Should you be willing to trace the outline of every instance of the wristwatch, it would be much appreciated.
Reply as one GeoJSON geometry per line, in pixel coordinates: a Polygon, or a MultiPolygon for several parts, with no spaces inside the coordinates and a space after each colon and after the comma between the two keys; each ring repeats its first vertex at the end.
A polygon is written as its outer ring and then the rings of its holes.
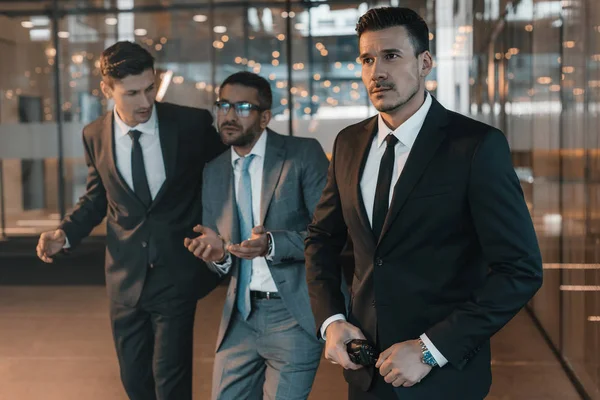
{"type": "Polygon", "coordinates": [[[222,264],[227,260],[229,253],[229,251],[227,250],[229,243],[220,235],[216,235],[221,239],[223,246],[223,254],[224,252],[222,259],[214,263],[218,264],[222,264]]]}
{"type": "Polygon", "coordinates": [[[438,366],[437,362],[425,344],[421,339],[418,339],[421,347],[422,353],[422,362],[427,365],[434,367],[438,366]]]}

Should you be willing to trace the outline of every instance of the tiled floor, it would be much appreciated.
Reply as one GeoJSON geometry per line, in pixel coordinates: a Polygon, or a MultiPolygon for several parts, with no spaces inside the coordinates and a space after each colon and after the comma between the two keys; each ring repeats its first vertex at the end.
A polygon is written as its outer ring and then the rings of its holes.
{"type": "MultiPolygon", "coordinates": [[[[0,400],[126,400],[120,384],[118,369],[111,336],[104,288],[100,286],[0,286],[0,400]]],[[[494,338],[493,387],[488,399],[499,400],[567,400],[579,398],[527,314],[522,312],[494,338]]],[[[211,371],[214,345],[225,287],[221,287],[199,303],[196,322],[194,387],[195,399],[209,399],[211,371]]],[[[338,367],[324,361],[320,367],[310,400],[341,400],[346,398],[346,387],[338,367]]]]}

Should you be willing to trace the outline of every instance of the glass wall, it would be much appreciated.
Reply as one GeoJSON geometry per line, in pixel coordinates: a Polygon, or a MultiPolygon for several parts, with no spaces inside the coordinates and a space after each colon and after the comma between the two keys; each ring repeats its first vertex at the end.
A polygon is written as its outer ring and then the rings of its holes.
{"type": "Polygon", "coordinates": [[[35,15],[25,18],[8,18],[0,15],[0,52],[2,58],[0,68],[0,229],[4,235],[19,235],[36,233],[39,226],[55,225],[59,219],[59,196],[58,147],[55,105],[55,84],[53,67],[55,51],[52,41],[51,20],[45,15],[35,15]]]}
{"type": "MultiPolygon", "coordinates": [[[[56,225],[63,213],[74,205],[85,189],[86,170],[81,147],[81,129],[113,107],[100,92],[99,57],[103,49],[120,40],[137,41],[156,57],[157,81],[160,88],[157,100],[210,109],[218,94],[218,86],[228,75],[241,70],[253,71],[266,77],[272,84],[274,99],[272,128],[280,133],[319,137],[326,151],[330,151],[335,134],[346,125],[364,119],[373,113],[361,81],[355,27],[358,17],[368,9],[368,3],[345,2],[338,4],[282,2],[185,1],[143,0],[87,1],[66,0],[62,1],[16,1],[0,3],[0,48],[4,57],[0,61],[0,170],[0,235],[34,235],[56,225]]],[[[94,233],[105,233],[102,225],[94,233]]]]}
{"type": "Polygon", "coordinates": [[[573,372],[580,390],[590,398],[600,398],[600,277],[598,273],[600,260],[598,158],[600,131],[598,117],[600,50],[600,4],[593,0],[560,1],[520,0],[498,7],[500,2],[482,2],[479,9],[475,8],[474,31],[484,38],[487,31],[489,40],[474,45],[471,109],[474,117],[503,129],[509,138],[515,166],[523,187],[541,245],[544,264],[544,285],[532,302],[530,309],[568,369],[573,372]]]}
{"type": "Polygon", "coordinates": [[[69,209],[84,191],[86,170],[81,149],[81,129],[113,106],[100,94],[99,56],[102,50],[120,39],[138,41],[156,57],[158,100],[210,109],[223,79],[235,71],[248,70],[261,74],[272,83],[274,99],[272,128],[283,134],[316,137],[328,153],[339,130],[374,114],[361,80],[355,27],[358,17],[371,7],[390,5],[410,6],[426,18],[431,29],[430,43],[435,63],[426,87],[444,106],[503,129],[510,142],[513,158],[542,247],[546,282],[529,307],[549,339],[589,395],[600,399],[600,287],[598,269],[600,258],[600,190],[599,110],[600,90],[600,4],[595,0],[397,0],[362,2],[339,0],[326,2],[202,0],[60,0],[0,2],[0,224],[0,235],[36,234],[55,225],[64,211],[69,209]]]}

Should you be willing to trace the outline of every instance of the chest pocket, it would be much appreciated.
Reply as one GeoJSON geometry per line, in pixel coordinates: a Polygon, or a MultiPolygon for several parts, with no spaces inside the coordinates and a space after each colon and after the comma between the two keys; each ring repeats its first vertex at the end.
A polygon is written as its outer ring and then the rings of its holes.
{"type": "Polygon", "coordinates": [[[455,191],[456,186],[451,184],[444,184],[440,185],[429,185],[415,188],[411,194],[409,195],[409,199],[420,199],[432,197],[436,197],[446,195],[451,193],[455,191]]]}

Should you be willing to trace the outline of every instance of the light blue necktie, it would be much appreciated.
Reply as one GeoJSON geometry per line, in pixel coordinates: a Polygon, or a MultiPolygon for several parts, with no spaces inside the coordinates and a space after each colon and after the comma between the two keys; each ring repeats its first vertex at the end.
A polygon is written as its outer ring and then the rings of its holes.
{"type": "MultiPolygon", "coordinates": [[[[245,240],[251,237],[253,227],[252,202],[252,189],[249,168],[255,154],[250,154],[245,157],[238,159],[237,164],[243,160],[241,176],[239,183],[237,201],[238,212],[240,232],[240,243],[245,240]]],[[[237,296],[236,301],[238,309],[244,319],[247,319],[251,311],[250,294],[249,286],[251,278],[252,268],[252,260],[240,259],[240,268],[238,280],[237,296]]]]}

